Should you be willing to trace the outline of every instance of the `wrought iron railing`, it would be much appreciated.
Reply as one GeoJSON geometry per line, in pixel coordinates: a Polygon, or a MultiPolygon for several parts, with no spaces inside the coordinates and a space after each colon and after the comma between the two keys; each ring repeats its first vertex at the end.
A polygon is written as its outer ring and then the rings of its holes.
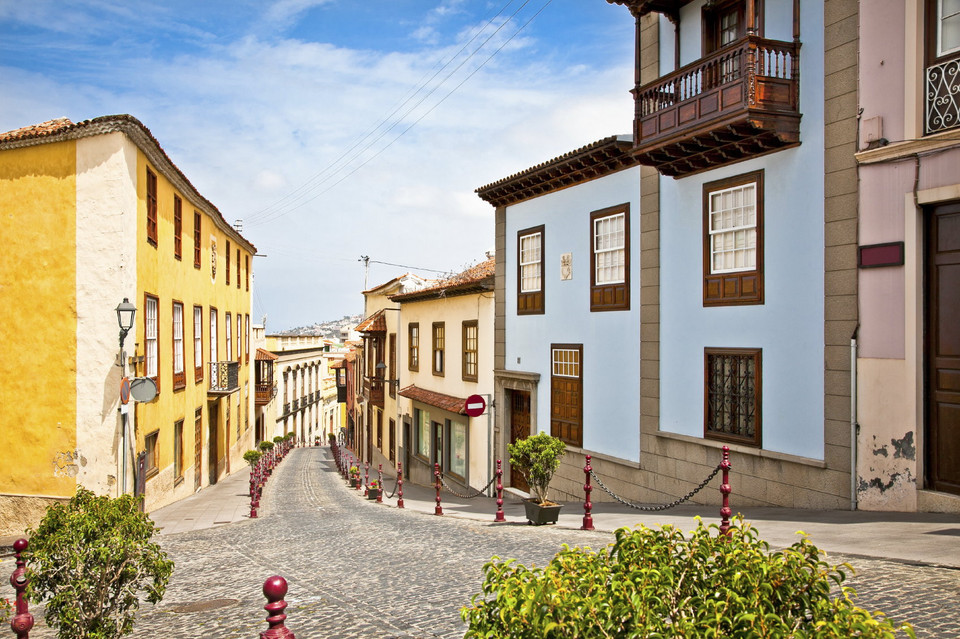
{"type": "Polygon", "coordinates": [[[926,73],[925,98],[925,133],[930,134],[960,126],[960,59],[954,59],[927,68],[926,73]]]}
{"type": "Polygon", "coordinates": [[[210,384],[209,391],[218,393],[230,393],[239,390],[239,363],[234,361],[228,361],[226,362],[210,362],[210,384]]]}

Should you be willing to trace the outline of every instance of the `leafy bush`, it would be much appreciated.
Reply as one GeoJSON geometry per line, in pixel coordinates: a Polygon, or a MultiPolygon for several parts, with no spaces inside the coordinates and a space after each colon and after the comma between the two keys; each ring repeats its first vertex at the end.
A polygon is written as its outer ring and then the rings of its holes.
{"type": "Polygon", "coordinates": [[[13,606],[7,598],[0,598],[0,624],[4,624],[8,622],[13,613],[13,606]]]}
{"type": "Polygon", "coordinates": [[[81,487],[69,502],[50,507],[34,532],[30,531],[27,559],[29,584],[28,597],[36,603],[46,599],[45,619],[48,625],[56,629],[61,639],[110,639],[131,633],[142,592],[146,600],[154,604],[161,601],[174,566],[157,544],[150,541],[157,529],[147,514],[140,511],[140,499],[127,494],[116,499],[96,494],[81,487]]]}
{"type": "Polygon", "coordinates": [[[261,451],[265,452],[274,448],[274,443],[269,441],[261,441],[258,446],[261,451]]]}
{"type": "Polygon", "coordinates": [[[259,451],[249,450],[244,453],[243,458],[251,467],[254,467],[261,458],[263,454],[259,451]]]}
{"type": "Polygon", "coordinates": [[[873,614],[854,605],[852,589],[842,586],[849,565],[831,566],[821,559],[822,552],[805,537],[788,549],[772,553],[753,528],[738,520],[728,538],[710,533],[718,526],[701,524],[686,538],[680,530],[667,525],[658,530],[645,528],[616,530],[616,541],[603,551],[564,547],[545,568],[529,568],[496,557],[484,566],[482,592],[473,596],[471,604],[460,613],[469,626],[465,638],[496,637],[531,638],[658,637],[797,637],[895,637],[898,631],[915,638],[910,624],[895,625],[880,613],[873,614]],[[839,586],[838,596],[831,597],[831,586],[839,586]]]}
{"type": "Polygon", "coordinates": [[[273,442],[276,444],[278,444],[284,441],[284,437],[278,435],[273,438],[273,442]]]}
{"type": "Polygon", "coordinates": [[[550,482],[565,452],[565,445],[563,441],[546,433],[539,433],[508,445],[511,466],[522,474],[526,480],[536,500],[541,504],[547,503],[547,494],[550,482]]]}

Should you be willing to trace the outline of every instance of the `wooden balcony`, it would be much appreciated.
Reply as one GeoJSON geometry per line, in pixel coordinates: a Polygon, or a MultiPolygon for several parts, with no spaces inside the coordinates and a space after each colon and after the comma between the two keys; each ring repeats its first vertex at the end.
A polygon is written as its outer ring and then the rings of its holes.
{"type": "Polygon", "coordinates": [[[270,382],[265,383],[257,383],[256,385],[255,406],[262,406],[268,404],[276,394],[277,390],[277,384],[270,382]]]}
{"type": "Polygon", "coordinates": [[[363,388],[363,394],[368,403],[379,408],[384,408],[384,384],[382,380],[378,378],[372,378],[368,377],[364,379],[363,388]]]}
{"type": "Polygon", "coordinates": [[[664,175],[678,177],[717,167],[800,144],[799,81],[799,43],[776,41],[749,35],[652,83],[635,88],[634,151],[642,164],[656,167],[664,175]]]}

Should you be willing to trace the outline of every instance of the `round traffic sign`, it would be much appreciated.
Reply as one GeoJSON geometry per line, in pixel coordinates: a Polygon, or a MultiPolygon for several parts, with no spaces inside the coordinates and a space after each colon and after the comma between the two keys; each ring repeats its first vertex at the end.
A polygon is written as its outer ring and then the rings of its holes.
{"type": "Polygon", "coordinates": [[[125,405],[128,404],[130,396],[130,381],[128,377],[123,377],[121,381],[120,390],[120,398],[121,404],[125,405]]]}
{"type": "Polygon", "coordinates": [[[464,409],[465,413],[470,417],[476,417],[481,415],[484,413],[486,406],[486,402],[483,396],[475,394],[470,396],[465,400],[464,409]]]}

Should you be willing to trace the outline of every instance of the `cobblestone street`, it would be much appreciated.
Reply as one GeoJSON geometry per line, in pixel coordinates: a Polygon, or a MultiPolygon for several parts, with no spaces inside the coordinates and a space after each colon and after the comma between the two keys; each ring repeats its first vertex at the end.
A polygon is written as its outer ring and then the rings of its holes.
{"type": "MultiPolygon", "coordinates": [[[[254,639],[266,628],[261,585],[268,576],[279,573],[289,581],[287,626],[300,638],[463,637],[464,627],[457,612],[480,589],[482,565],[494,555],[542,565],[564,544],[599,548],[613,540],[611,534],[545,527],[490,523],[430,515],[378,505],[351,492],[337,475],[328,448],[297,449],[281,464],[267,485],[260,518],[217,528],[163,536],[160,541],[177,565],[163,603],[143,609],[132,636],[165,639],[193,637],[254,639]]],[[[859,572],[852,582],[859,594],[857,602],[868,610],[882,609],[895,619],[913,622],[919,637],[960,637],[960,570],[831,555],[830,562],[849,561],[859,572]]],[[[41,639],[55,635],[39,620],[31,636],[41,639]]]]}

